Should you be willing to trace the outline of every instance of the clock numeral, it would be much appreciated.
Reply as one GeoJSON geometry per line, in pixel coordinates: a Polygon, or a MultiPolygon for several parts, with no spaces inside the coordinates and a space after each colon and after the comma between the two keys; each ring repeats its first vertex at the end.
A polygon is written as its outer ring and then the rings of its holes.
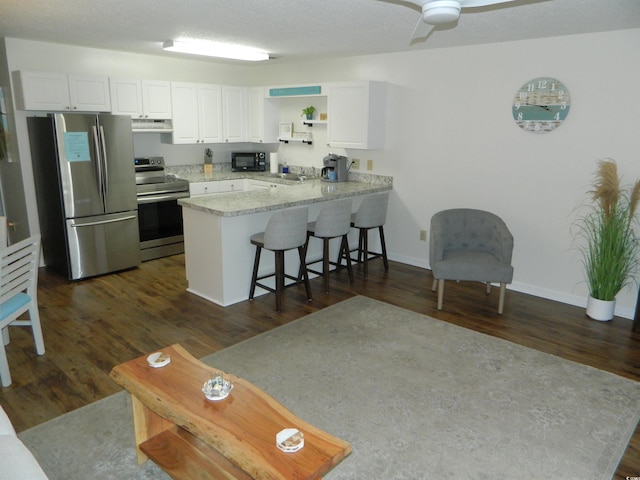
{"type": "Polygon", "coordinates": [[[567,106],[566,102],[562,102],[560,106],[561,111],[562,110],[564,110],[568,107],[567,106]]]}
{"type": "Polygon", "coordinates": [[[523,120],[523,112],[519,112],[517,116],[517,120],[523,120]]]}
{"type": "Polygon", "coordinates": [[[515,102],[514,104],[514,108],[517,110],[519,110],[521,106],[521,103],[519,102],[515,102]]]}
{"type": "Polygon", "coordinates": [[[526,92],[519,92],[519,98],[521,101],[525,101],[528,97],[528,93],[526,92]]]}
{"type": "Polygon", "coordinates": [[[560,112],[558,112],[552,117],[557,121],[561,120],[560,119],[560,112]]]}
{"type": "Polygon", "coordinates": [[[538,89],[546,89],[548,83],[546,79],[542,79],[538,81],[538,89]]]}
{"type": "Polygon", "coordinates": [[[535,90],[535,84],[531,83],[530,82],[527,86],[527,91],[532,92],[535,90]]]}
{"type": "Polygon", "coordinates": [[[557,96],[559,98],[563,98],[565,94],[565,90],[559,90],[557,96]]]}

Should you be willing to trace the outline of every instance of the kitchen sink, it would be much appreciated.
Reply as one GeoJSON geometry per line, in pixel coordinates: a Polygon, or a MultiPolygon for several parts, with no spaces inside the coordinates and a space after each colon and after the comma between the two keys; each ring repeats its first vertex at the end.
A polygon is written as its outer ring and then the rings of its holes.
{"type": "Polygon", "coordinates": [[[272,178],[279,178],[287,180],[298,181],[302,182],[303,181],[313,179],[317,177],[291,173],[273,173],[269,175],[272,178]]]}

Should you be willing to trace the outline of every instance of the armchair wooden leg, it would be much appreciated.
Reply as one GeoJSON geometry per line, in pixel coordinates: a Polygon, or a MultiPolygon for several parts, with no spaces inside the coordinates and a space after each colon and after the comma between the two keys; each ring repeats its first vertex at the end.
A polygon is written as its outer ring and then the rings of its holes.
{"type": "Polygon", "coordinates": [[[434,278],[433,280],[432,287],[432,291],[436,291],[438,280],[439,279],[434,278]]]}
{"type": "Polygon", "coordinates": [[[506,283],[501,283],[500,286],[499,305],[498,309],[498,313],[501,314],[503,313],[504,302],[506,289],[506,283]]]}
{"type": "Polygon", "coordinates": [[[442,310],[443,301],[444,287],[444,279],[439,279],[438,282],[438,303],[437,308],[438,310],[442,310]]]}
{"type": "Polygon", "coordinates": [[[491,293],[491,282],[486,282],[486,293],[489,294],[491,293]]]}

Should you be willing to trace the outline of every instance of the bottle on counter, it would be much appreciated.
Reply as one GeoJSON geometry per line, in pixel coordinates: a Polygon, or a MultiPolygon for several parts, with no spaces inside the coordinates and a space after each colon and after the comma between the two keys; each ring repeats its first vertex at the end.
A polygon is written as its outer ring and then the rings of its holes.
{"type": "Polygon", "coordinates": [[[213,153],[211,149],[207,148],[205,151],[204,160],[204,172],[205,176],[212,176],[213,174],[213,153]]]}
{"type": "Polygon", "coordinates": [[[283,164],[282,171],[282,173],[289,173],[289,169],[286,159],[283,164]]]}

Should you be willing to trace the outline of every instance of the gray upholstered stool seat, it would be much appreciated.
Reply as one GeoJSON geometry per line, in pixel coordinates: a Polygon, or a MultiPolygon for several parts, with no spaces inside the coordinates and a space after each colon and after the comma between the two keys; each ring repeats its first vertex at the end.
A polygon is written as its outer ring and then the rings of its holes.
{"type": "Polygon", "coordinates": [[[331,265],[335,266],[337,270],[343,267],[341,261],[342,257],[346,257],[346,267],[348,271],[350,282],[354,284],[354,280],[348,244],[348,236],[351,226],[351,207],[352,203],[351,199],[340,199],[325,203],[320,212],[315,222],[308,223],[307,228],[307,247],[311,237],[316,237],[322,239],[323,243],[323,254],[322,259],[314,261],[308,261],[307,266],[317,263],[322,261],[322,271],[313,270],[308,268],[308,271],[323,276],[325,292],[329,294],[329,274],[331,265]],[[336,262],[330,261],[330,240],[334,238],[341,238],[340,251],[336,262]]]}
{"type": "Polygon", "coordinates": [[[485,282],[489,294],[492,281],[500,284],[500,292],[498,313],[503,314],[504,298],[507,284],[513,281],[513,268],[511,264],[513,245],[513,237],[501,218],[489,212],[472,209],[450,209],[438,213],[432,216],[429,258],[434,279],[432,290],[438,289],[438,310],[442,309],[445,280],[485,282]]]}
{"type": "Polygon", "coordinates": [[[383,227],[386,220],[389,192],[371,195],[364,198],[358,209],[351,217],[351,226],[359,230],[358,248],[351,251],[357,251],[357,258],[353,260],[363,264],[363,269],[364,277],[367,278],[368,274],[368,261],[377,258],[382,258],[385,271],[388,271],[388,262],[383,227]],[[368,237],[369,230],[378,228],[381,247],[381,252],[374,252],[369,250],[368,237]]]}
{"type": "Polygon", "coordinates": [[[308,207],[300,207],[291,209],[277,211],[271,217],[264,232],[256,233],[250,237],[251,243],[256,246],[256,251],[249,299],[253,300],[256,286],[276,294],[276,310],[281,311],[282,293],[285,288],[301,283],[304,283],[308,299],[312,299],[307,271],[305,263],[305,248],[307,233],[308,207]],[[286,275],[284,262],[285,252],[293,249],[298,249],[300,261],[300,276],[286,275]],[[275,252],[275,273],[258,276],[259,265],[262,248],[275,252]],[[275,276],[275,289],[258,281],[275,276]],[[293,281],[285,286],[285,278],[293,281]]]}

